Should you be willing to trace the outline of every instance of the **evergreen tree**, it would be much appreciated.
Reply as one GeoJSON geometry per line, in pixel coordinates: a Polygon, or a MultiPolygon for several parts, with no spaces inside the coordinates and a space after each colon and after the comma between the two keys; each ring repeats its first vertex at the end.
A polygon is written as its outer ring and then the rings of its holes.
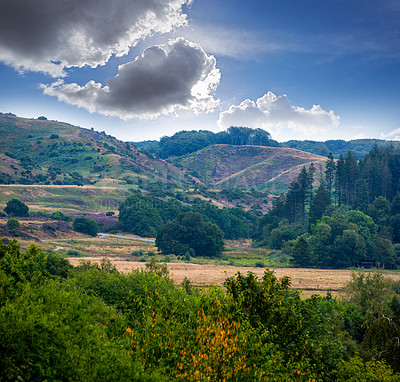
{"type": "Polygon", "coordinates": [[[335,179],[335,201],[337,205],[341,206],[344,202],[344,193],[346,184],[345,163],[344,159],[342,155],[340,155],[338,161],[337,160],[335,179]]]}
{"type": "Polygon", "coordinates": [[[329,194],[330,199],[332,195],[332,194],[335,177],[336,167],[335,161],[331,152],[330,152],[328,156],[328,159],[325,165],[326,170],[325,171],[326,186],[329,194]]]}
{"type": "Polygon", "coordinates": [[[308,244],[304,236],[305,235],[302,235],[297,238],[294,245],[292,256],[292,260],[293,264],[299,266],[304,267],[308,267],[313,265],[313,260],[311,252],[308,244]]]}
{"type": "Polygon", "coordinates": [[[351,151],[348,151],[345,159],[344,166],[345,180],[344,184],[345,198],[346,196],[345,202],[347,205],[352,206],[354,202],[355,192],[355,183],[358,177],[359,171],[357,159],[351,151]]]}
{"type": "Polygon", "coordinates": [[[317,191],[316,195],[312,202],[310,209],[309,218],[310,224],[315,224],[323,215],[327,207],[331,204],[329,192],[328,191],[323,184],[321,184],[317,191]]]}

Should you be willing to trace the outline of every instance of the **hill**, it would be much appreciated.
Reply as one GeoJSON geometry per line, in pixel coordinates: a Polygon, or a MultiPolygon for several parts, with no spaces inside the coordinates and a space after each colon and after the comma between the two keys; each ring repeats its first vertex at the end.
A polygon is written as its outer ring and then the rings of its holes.
{"type": "Polygon", "coordinates": [[[359,159],[363,158],[373,147],[376,143],[380,147],[385,147],[393,144],[396,148],[400,143],[397,141],[390,141],[379,139],[356,139],[351,141],[339,140],[316,141],[306,140],[302,141],[296,140],[292,140],[281,143],[282,146],[296,149],[324,156],[328,156],[330,151],[336,159],[341,155],[345,156],[349,150],[359,159]]]}
{"type": "Polygon", "coordinates": [[[50,184],[59,185],[108,184],[117,181],[124,183],[140,185],[146,183],[160,181],[166,183],[185,182],[185,177],[183,172],[172,165],[128,143],[120,141],[104,132],[99,132],[74,126],[66,123],[55,121],[20,118],[12,115],[0,114],[0,184],[50,184]]]}
{"type": "Polygon", "coordinates": [[[307,166],[313,163],[317,166],[325,162],[326,158],[324,157],[289,148],[257,146],[240,146],[219,144],[210,146],[191,154],[173,159],[173,163],[177,166],[185,169],[207,187],[218,188],[234,188],[238,187],[248,189],[267,190],[272,193],[276,194],[286,189],[288,185],[298,174],[302,166],[307,166]]]}

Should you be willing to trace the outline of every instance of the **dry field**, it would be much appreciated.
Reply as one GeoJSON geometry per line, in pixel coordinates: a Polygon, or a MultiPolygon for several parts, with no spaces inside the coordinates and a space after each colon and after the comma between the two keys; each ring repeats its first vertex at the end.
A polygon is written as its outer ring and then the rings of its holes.
{"type": "MultiPolygon", "coordinates": [[[[352,271],[348,270],[331,270],[315,269],[293,268],[270,268],[279,279],[285,275],[291,277],[292,283],[292,287],[296,289],[304,290],[304,296],[308,296],[314,293],[321,294],[331,291],[335,294],[339,292],[351,278],[352,271]]],[[[261,278],[266,269],[253,267],[241,267],[203,264],[205,265],[186,263],[168,263],[167,266],[173,279],[176,284],[180,284],[186,276],[196,286],[210,285],[210,284],[222,286],[226,278],[234,275],[239,271],[243,274],[247,274],[247,272],[252,272],[261,278]]],[[[134,268],[144,268],[146,263],[140,262],[128,261],[117,258],[110,258],[111,262],[122,272],[129,272],[134,268]]],[[[396,280],[400,280],[400,273],[396,272],[385,272],[386,276],[396,280]]],[[[69,260],[75,267],[83,259],[75,258],[69,258],[69,260]]],[[[101,259],[98,257],[86,257],[85,260],[100,263],[101,259]]]]}

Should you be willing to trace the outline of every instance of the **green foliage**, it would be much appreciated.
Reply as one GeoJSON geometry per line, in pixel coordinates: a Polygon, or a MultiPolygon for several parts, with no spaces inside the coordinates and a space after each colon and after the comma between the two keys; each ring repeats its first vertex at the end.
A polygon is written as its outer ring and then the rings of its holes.
{"type": "Polygon", "coordinates": [[[178,217],[182,213],[194,212],[202,215],[203,219],[213,223],[219,227],[224,233],[226,239],[231,239],[248,238],[252,233],[256,224],[257,219],[254,215],[239,208],[226,208],[220,209],[208,202],[202,202],[193,206],[189,206],[183,205],[176,200],[172,198],[166,201],[157,198],[153,196],[144,196],[139,193],[138,192],[126,199],[124,203],[119,207],[119,219],[124,225],[127,230],[138,235],[148,237],[155,237],[166,223],[178,217]]]}
{"type": "Polygon", "coordinates": [[[55,276],[59,276],[62,278],[67,278],[70,272],[72,271],[73,267],[67,259],[53,251],[48,252],[45,265],[44,264],[44,269],[51,275],[55,276]]]}
{"type": "Polygon", "coordinates": [[[167,265],[164,263],[157,262],[156,258],[152,258],[149,263],[148,262],[145,266],[146,271],[154,274],[160,277],[167,278],[169,278],[169,271],[167,265]]]}
{"type": "Polygon", "coordinates": [[[309,267],[313,265],[314,264],[314,260],[311,253],[309,246],[305,237],[303,236],[299,236],[296,240],[294,244],[292,255],[292,261],[295,265],[303,267],[309,267]]]}
{"type": "Polygon", "coordinates": [[[165,254],[175,254],[181,256],[185,255],[191,248],[194,252],[194,256],[203,256],[216,257],[222,255],[223,243],[223,232],[213,223],[204,221],[202,217],[199,213],[189,212],[181,215],[176,219],[172,220],[165,224],[156,239],[156,246],[165,254]]]}
{"type": "Polygon", "coordinates": [[[226,280],[226,289],[210,287],[203,289],[194,288],[187,278],[178,288],[169,277],[167,266],[152,259],[143,270],[134,269],[128,274],[118,272],[109,260],[103,259],[99,265],[84,261],[73,269],[61,256],[53,252],[46,253],[33,245],[23,254],[14,240],[10,245],[0,245],[0,380],[6,380],[153,381],[294,381],[398,381],[396,350],[387,345],[394,332],[381,326],[382,317],[390,318],[396,325],[400,317],[400,300],[397,295],[399,283],[389,282],[378,273],[363,275],[355,274],[348,290],[348,302],[342,303],[329,296],[301,299],[298,291],[290,289],[290,279],[285,277],[279,280],[268,270],[260,280],[252,272],[245,276],[239,274],[226,280]],[[352,356],[356,344],[344,330],[361,339],[360,354],[367,359],[352,356]],[[371,352],[386,354],[382,359],[371,360],[371,352]],[[366,333],[356,333],[364,320],[366,333]]]}
{"type": "Polygon", "coordinates": [[[127,352],[120,341],[108,337],[106,328],[114,320],[112,316],[117,313],[94,298],[86,298],[72,291],[64,290],[59,283],[50,281],[39,286],[25,285],[20,295],[14,299],[6,302],[0,311],[0,345],[2,356],[0,362],[1,378],[7,380],[28,380],[32,381],[55,380],[79,380],[83,381],[98,380],[124,380],[138,377],[140,373],[140,367],[135,365],[130,358],[126,356],[127,352]]]}
{"type": "Polygon", "coordinates": [[[306,369],[305,373],[310,379],[315,372],[322,373],[326,370],[332,369],[338,363],[345,353],[346,349],[344,338],[335,327],[333,317],[324,312],[327,302],[315,296],[308,300],[301,300],[299,293],[290,289],[290,280],[287,276],[279,280],[274,276],[273,272],[267,270],[260,281],[250,271],[246,277],[238,273],[236,277],[226,279],[225,286],[237,305],[237,311],[238,317],[242,317],[266,339],[275,343],[284,355],[286,362],[302,364],[306,369]],[[335,331],[336,337],[332,343],[332,335],[335,331]]]}
{"type": "Polygon", "coordinates": [[[337,382],[396,382],[400,381],[400,376],[393,374],[393,370],[384,362],[373,359],[365,363],[359,356],[355,356],[348,361],[342,361],[337,372],[335,374],[337,382]]]}
{"type": "Polygon", "coordinates": [[[50,217],[51,217],[51,219],[64,221],[68,222],[72,221],[71,217],[64,215],[64,213],[60,211],[55,211],[57,212],[53,212],[50,217]]]}
{"type": "Polygon", "coordinates": [[[10,218],[9,220],[8,218],[6,225],[9,232],[12,236],[19,236],[20,234],[21,225],[19,221],[18,220],[14,218],[10,218]]]}
{"type": "Polygon", "coordinates": [[[97,222],[91,219],[81,217],[74,219],[73,225],[73,229],[77,232],[87,234],[94,237],[97,236],[99,229],[97,222]]]}
{"type": "Polygon", "coordinates": [[[206,131],[202,130],[198,131],[181,131],[170,137],[164,136],[160,140],[158,149],[154,150],[161,158],[167,158],[173,156],[180,156],[194,152],[213,144],[251,145],[266,146],[279,146],[279,143],[273,140],[267,131],[260,129],[254,129],[246,127],[236,127],[232,126],[225,132],[221,132],[216,134],[210,131],[206,131]]]}
{"type": "Polygon", "coordinates": [[[21,217],[25,217],[29,216],[29,207],[24,203],[18,199],[13,199],[9,201],[8,201],[6,206],[3,210],[8,214],[6,215],[21,217]]]}
{"type": "Polygon", "coordinates": [[[82,257],[83,255],[82,253],[76,250],[70,249],[72,250],[68,250],[66,254],[67,257],[82,257]]]}

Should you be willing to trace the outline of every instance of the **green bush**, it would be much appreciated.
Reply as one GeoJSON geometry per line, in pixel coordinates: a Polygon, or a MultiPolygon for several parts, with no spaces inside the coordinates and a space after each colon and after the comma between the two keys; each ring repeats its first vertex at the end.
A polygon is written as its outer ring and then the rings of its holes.
{"type": "Polygon", "coordinates": [[[97,222],[93,220],[87,218],[81,217],[75,219],[73,225],[73,229],[77,232],[83,233],[95,237],[99,231],[99,228],[97,222]]]}
{"type": "Polygon", "coordinates": [[[66,254],[67,257],[82,257],[83,255],[82,253],[76,250],[71,250],[73,249],[69,250],[68,250],[66,254]]]}
{"type": "Polygon", "coordinates": [[[6,224],[9,232],[12,236],[19,236],[20,234],[21,225],[19,221],[17,219],[11,218],[12,219],[8,219],[6,224]]]}
{"type": "Polygon", "coordinates": [[[134,250],[131,252],[131,256],[137,257],[141,257],[145,256],[145,254],[143,250],[139,249],[140,250],[134,250]]]}
{"type": "Polygon", "coordinates": [[[128,355],[120,340],[115,340],[107,335],[107,328],[117,319],[118,313],[97,299],[84,297],[72,291],[65,291],[58,282],[48,281],[44,285],[35,287],[27,283],[19,297],[7,301],[0,311],[0,332],[2,356],[0,358],[0,374],[2,380],[54,381],[59,380],[91,381],[98,380],[131,380],[143,373],[128,355]]]}
{"type": "Polygon", "coordinates": [[[29,207],[24,203],[18,199],[13,199],[9,201],[8,201],[6,206],[4,210],[7,214],[8,215],[20,217],[25,217],[29,216],[29,207]]]}

